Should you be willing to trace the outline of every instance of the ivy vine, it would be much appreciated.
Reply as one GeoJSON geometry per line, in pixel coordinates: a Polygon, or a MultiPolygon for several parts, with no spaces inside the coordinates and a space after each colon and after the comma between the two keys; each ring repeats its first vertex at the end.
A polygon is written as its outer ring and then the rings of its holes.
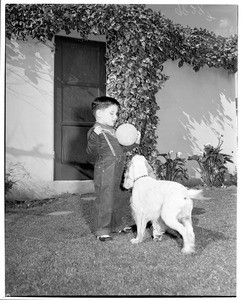
{"type": "Polygon", "coordinates": [[[155,95],[163,86],[168,77],[163,72],[163,64],[167,59],[178,60],[179,68],[185,63],[191,65],[195,72],[205,65],[212,67],[221,67],[234,74],[237,70],[237,35],[224,38],[204,29],[190,28],[185,28],[164,17],[160,12],[155,12],[143,5],[89,4],[7,4],[6,9],[6,37],[10,39],[15,38],[26,40],[29,36],[43,42],[50,41],[63,29],[68,35],[75,29],[84,41],[90,34],[106,36],[107,48],[106,52],[107,94],[119,100],[122,106],[120,113],[119,123],[129,122],[135,125],[142,134],[140,149],[141,153],[146,156],[150,163],[154,166],[157,159],[158,153],[156,146],[157,137],[155,133],[158,123],[156,113],[159,108],[155,99],[155,95]]]}

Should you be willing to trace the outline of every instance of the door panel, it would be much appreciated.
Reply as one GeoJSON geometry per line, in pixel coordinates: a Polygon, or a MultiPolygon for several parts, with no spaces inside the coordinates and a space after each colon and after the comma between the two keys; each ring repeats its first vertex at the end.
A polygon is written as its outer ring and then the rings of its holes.
{"type": "Polygon", "coordinates": [[[95,87],[84,87],[65,85],[63,88],[63,122],[69,121],[73,121],[78,123],[81,122],[95,122],[91,109],[90,111],[90,102],[99,92],[102,94],[105,92],[95,87]]]}
{"type": "Polygon", "coordinates": [[[56,36],[55,43],[56,43],[55,64],[55,105],[54,109],[55,113],[54,117],[55,129],[54,135],[55,137],[55,152],[54,175],[54,180],[85,180],[93,178],[93,167],[87,161],[86,153],[87,133],[95,121],[91,109],[91,103],[95,97],[105,95],[106,91],[105,52],[105,42],[81,41],[77,39],[56,36]]]}
{"type": "MultiPolygon", "coordinates": [[[[101,43],[89,41],[90,42],[84,42],[77,40],[78,47],[76,47],[76,44],[68,43],[68,46],[63,49],[63,80],[67,83],[72,84],[80,82],[84,82],[90,84],[94,84],[100,83],[105,84],[105,70],[103,67],[105,64],[105,51],[100,52],[99,49],[96,48],[97,44],[103,44],[105,48],[105,43],[101,43]],[[73,62],[73,56],[76,59],[73,62]]],[[[100,50],[106,50],[102,49],[100,50]]]]}

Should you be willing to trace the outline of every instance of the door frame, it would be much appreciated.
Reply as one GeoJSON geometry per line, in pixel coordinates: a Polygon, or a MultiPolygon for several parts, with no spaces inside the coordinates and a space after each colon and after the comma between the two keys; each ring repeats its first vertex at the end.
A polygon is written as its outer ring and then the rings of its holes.
{"type": "MultiPolygon", "coordinates": [[[[62,69],[63,65],[61,64],[57,65],[56,62],[56,54],[54,57],[54,107],[53,112],[54,116],[53,133],[54,138],[53,157],[54,157],[53,164],[53,181],[63,181],[68,180],[66,181],[77,180],[84,181],[88,179],[55,179],[57,178],[56,173],[57,172],[56,167],[56,159],[58,159],[57,154],[56,156],[57,140],[57,136],[56,131],[59,130],[59,126],[56,121],[57,119],[57,110],[56,108],[58,104],[57,105],[57,100],[58,86],[57,81],[62,79],[57,77],[56,68],[60,68],[61,75],[63,74],[63,70],[62,69]]],[[[75,42],[79,43],[83,42],[81,38],[77,37],[61,35],[56,35],[55,38],[63,40],[68,39],[68,40],[72,39],[76,41],[75,42]]],[[[106,48],[106,39],[103,40],[103,35],[99,38],[94,36],[96,38],[91,38],[86,41],[87,42],[91,44],[92,43],[101,43],[105,45],[106,48]]],[[[93,126],[94,122],[84,122],[83,127],[93,126]]],[[[61,107],[63,107],[63,97],[61,94],[61,107]]],[[[60,132],[61,138],[60,136],[61,140],[60,142],[62,146],[62,138],[63,140],[62,132],[60,132]]],[[[62,159],[62,147],[61,145],[60,155],[60,159],[62,159]]],[[[105,95],[106,93],[106,75],[105,77],[105,95]]],[[[57,49],[56,47],[56,51],[62,51],[62,49],[57,49]]],[[[96,86],[101,86],[97,84],[96,84],[96,86]]],[[[63,90],[61,90],[61,93],[63,93],[63,90]]]]}

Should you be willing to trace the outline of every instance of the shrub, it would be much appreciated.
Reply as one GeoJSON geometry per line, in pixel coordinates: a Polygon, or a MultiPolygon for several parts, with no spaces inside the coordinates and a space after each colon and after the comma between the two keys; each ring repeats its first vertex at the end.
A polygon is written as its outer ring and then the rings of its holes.
{"type": "Polygon", "coordinates": [[[159,154],[159,156],[161,156],[165,158],[165,163],[161,163],[159,160],[159,164],[157,168],[157,175],[160,179],[164,180],[177,181],[185,179],[188,179],[188,173],[186,168],[185,167],[186,158],[181,158],[181,154],[180,152],[176,153],[176,158],[172,159],[171,155],[173,151],[169,151],[168,153],[159,154]]]}
{"type": "Polygon", "coordinates": [[[17,185],[19,181],[20,181],[24,178],[29,177],[29,174],[24,167],[22,163],[18,162],[17,163],[13,163],[9,161],[7,161],[7,168],[5,176],[5,195],[16,185],[17,185]]]}
{"type": "Polygon", "coordinates": [[[237,185],[237,168],[235,168],[235,170],[233,174],[230,174],[230,178],[231,184],[238,186],[237,185]]]}
{"type": "Polygon", "coordinates": [[[200,155],[196,155],[190,156],[189,155],[188,160],[194,160],[198,162],[201,171],[200,172],[202,180],[204,184],[210,187],[223,185],[225,179],[225,175],[227,171],[226,163],[228,162],[232,163],[234,162],[230,159],[233,158],[231,156],[227,154],[221,153],[222,149],[221,148],[223,141],[221,140],[222,136],[221,136],[218,141],[218,145],[215,147],[208,143],[209,144],[204,145],[204,150],[202,154],[200,155]]]}
{"type": "Polygon", "coordinates": [[[16,182],[17,181],[13,181],[11,178],[11,174],[10,173],[6,173],[5,176],[5,195],[7,194],[9,190],[11,190],[13,186],[16,182]]]}

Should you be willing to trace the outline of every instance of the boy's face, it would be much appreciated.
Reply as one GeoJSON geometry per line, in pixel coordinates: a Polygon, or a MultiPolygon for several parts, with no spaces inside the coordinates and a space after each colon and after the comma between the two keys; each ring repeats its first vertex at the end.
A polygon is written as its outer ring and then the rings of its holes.
{"type": "Polygon", "coordinates": [[[118,117],[117,115],[118,111],[118,106],[116,105],[110,105],[109,107],[97,110],[96,113],[96,120],[100,123],[113,127],[118,117]]]}

